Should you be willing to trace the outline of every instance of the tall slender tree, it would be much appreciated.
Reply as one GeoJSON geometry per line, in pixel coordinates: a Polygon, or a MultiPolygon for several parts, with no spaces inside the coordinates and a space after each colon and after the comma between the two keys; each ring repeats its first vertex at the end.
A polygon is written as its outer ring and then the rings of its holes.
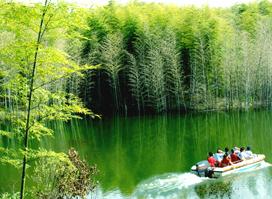
{"type": "Polygon", "coordinates": [[[70,22],[69,18],[73,18],[75,13],[65,4],[51,3],[47,0],[42,5],[38,4],[32,7],[16,3],[4,3],[0,14],[0,18],[4,20],[3,26],[0,28],[8,33],[14,39],[1,47],[0,58],[0,66],[3,72],[2,77],[5,81],[1,86],[1,99],[7,99],[4,105],[0,107],[1,126],[5,126],[9,123],[10,127],[0,131],[0,135],[17,140],[17,142],[22,144],[22,150],[14,150],[8,146],[0,148],[4,152],[1,158],[1,163],[8,163],[14,166],[22,169],[20,193],[20,198],[24,198],[27,173],[27,166],[29,161],[50,157],[63,161],[69,161],[66,155],[42,149],[33,149],[29,144],[29,140],[34,139],[38,141],[45,136],[53,136],[53,131],[45,124],[49,121],[53,121],[57,120],[66,121],[74,118],[78,118],[83,114],[90,114],[94,116],[88,109],[84,108],[79,98],[71,92],[67,92],[66,86],[68,77],[72,75],[81,75],[83,70],[95,68],[90,66],[80,66],[65,53],[65,47],[68,43],[71,36],[77,37],[82,35],[74,34],[76,27],[81,29],[79,21],[70,22]],[[65,46],[58,45],[61,40],[65,46]]]}
{"type": "Polygon", "coordinates": [[[45,17],[48,7],[48,0],[45,0],[41,18],[39,27],[38,32],[36,45],[34,53],[33,66],[32,65],[31,75],[29,79],[29,89],[27,103],[28,103],[27,110],[26,125],[24,131],[24,145],[23,149],[24,151],[22,167],[21,190],[20,188],[20,199],[24,198],[25,183],[26,173],[26,167],[28,155],[28,144],[30,124],[30,116],[32,107],[33,87],[34,83],[38,57],[39,49],[43,35],[46,30],[46,27],[44,27],[44,21],[45,17]]]}
{"type": "Polygon", "coordinates": [[[108,76],[110,85],[112,87],[112,91],[114,103],[116,109],[119,110],[120,103],[120,99],[119,76],[120,71],[123,69],[122,60],[123,55],[124,57],[124,52],[123,45],[122,36],[119,32],[115,34],[111,35],[102,43],[101,48],[101,53],[102,67],[108,76]]]}

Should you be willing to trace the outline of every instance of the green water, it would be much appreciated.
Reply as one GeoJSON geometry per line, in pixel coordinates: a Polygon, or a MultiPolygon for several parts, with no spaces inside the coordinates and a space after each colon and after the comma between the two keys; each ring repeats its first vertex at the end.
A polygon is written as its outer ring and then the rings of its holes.
{"type": "MultiPolygon", "coordinates": [[[[97,198],[185,198],[238,198],[242,196],[270,197],[272,174],[270,167],[254,172],[232,176],[219,180],[203,180],[188,173],[191,166],[200,160],[205,159],[208,151],[215,151],[216,147],[235,146],[242,146],[251,145],[253,152],[266,154],[266,162],[272,162],[272,111],[257,111],[253,112],[212,113],[202,114],[137,117],[116,117],[99,121],[76,120],[69,124],[56,125],[56,137],[42,142],[42,146],[59,151],[66,151],[71,147],[76,148],[85,159],[92,164],[96,163],[100,171],[99,176],[100,186],[96,193],[97,198]]],[[[4,166],[0,166],[0,191],[17,191],[20,174],[14,169],[4,166]]],[[[4,144],[3,139],[0,143],[4,144]]]]}

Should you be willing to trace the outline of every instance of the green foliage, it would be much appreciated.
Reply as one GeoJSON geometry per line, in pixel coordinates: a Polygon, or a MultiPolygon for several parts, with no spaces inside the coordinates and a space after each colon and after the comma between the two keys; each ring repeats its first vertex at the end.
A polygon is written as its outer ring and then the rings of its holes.
{"type": "Polygon", "coordinates": [[[123,38],[118,33],[114,33],[116,34],[111,35],[106,38],[104,42],[102,42],[100,52],[101,50],[101,61],[103,72],[104,70],[109,79],[109,83],[111,87],[113,90],[113,94],[114,98],[115,106],[118,110],[119,102],[119,89],[119,81],[118,76],[123,67],[122,62],[122,55],[124,54],[123,49],[123,38]]]}
{"type": "Polygon", "coordinates": [[[94,190],[97,184],[95,177],[98,171],[96,166],[89,167],[87,163],[79,158],[78,153],[73,149],[69,149],[68,155],[64,154],[51,153],[51,155],[41,159],[36,163],[33,180],[36,185],[32,192],[33,198],[37,197],[46,199],[55,198],[71,198],[78,197],[85,198],[89,192],[94,190]]]}
{"type": "Polygon", "coordinates": [[[238,4],[230,8],[223,9],[204,7],[200,8],[192,7],[179,7],[164,5],[133,2],[123,6],[115,4],[93,9],[88,19],[89,30],[84,33],[89,40],[85,42],[82,54],[85,63],[107,65],[105,61],[118,60],[115,65],[118,72],[112,73],[106,77],[99,72],[90,74],[90,79],[87,74],[85,82],[92,81],[91,90],[83,85],[82,89],[86,90],[84,97],[96,102],[93,107],[99,110],[106,106],[106,112],[116,111],[113,107],[134,113],[150,112],[164,112],[183,109],[208,110],[267,106],[271,101],[268,96],[271,88],[268,83],[271,79],[267,75],[261,76],[260,71],[270,74],[269,69],[261,66],[262,70],[256,70],[259,65],[255,60],[260,60],[261,65],[268,64],[269,60],[264,61],[268,50],[262,50],[260,35],[265,34],[268,39],[270,28],[265,30],[259,27],[264,27],[271,22],[271,8],[272,4],[268,1],[261,1],[257,3],[245,4],[238,4]],[[112,82],[107,82],[110,75],[119,83],[112,87],[112,82]],[[119,42],[109,42],[109,38],[114,39],[118,34],[119,42]],[[108,87],[115,88],[116,92],[108,92],[108,87]],[[98,96],[110,96],[105,99],[98,96]]]}
{"type": "MultiPolygon", "coordinates": [[[[59,120],[66,122],[74,118],[80,118],[84,115],[96,117],[85,105],[99,111],[124,113],[167,112],[185,109],[206,110],[259,107],[272,105],[272,53],[272,22],[271,18],[272,4],[266,0],[249,4],[239,4],[227,9],[212,8],[180,7],[151,3],[130,2],[126,5],[119,5],[112,1],[107,6],[91,9],[78,8],[64,3],[57,3],[44,6],[40,4],[25,5],[8,1],[0,0],[0,138],[8,140],[7,144],[0,148],[1,163],[21,168],[21,157],[28,156],[27,164],[34,160],[42,161],[47,160],[59,166],[58,161],[69,163],[66,155],[38,148],[23,147],[25,132],[29,132],[29,139],[33,142],[38,142],[46,136],[53,136],[54,132],[47,126],[48,122],[59,120]],[[13,139],[22,149],[15,151],[8,141],[13,139]],[[36,65],[33,89],[31,85],[33,61],[36,65]],[[27,101],[32,90],[31,108],[27,101]],[[29,127],[27,123],[28,107],[30,108],[29,127]],[[97,64],[101,67],[92,67],[97,64]]],[[[70,178],[64,180],[75,192],[77,185],[68,183],[70,178]]],[[[64,194],[73,195],[70,190],[64,194]]]]}
{"type": "MultiPolygon", "coordinates": [[[[1,82],[0,87],[0,137],[7,137],[16,141],[21,149],[16,151],[9,144],[1,149],[1,163],[6,164],[10,164],[18,168],[22,168],[24,173],[26,163],[29,168],[29,162],[50,157],[63,162],[63,154],[59,154],[54,152],[41,149],[32,149],[28,145],[28,140],[39,142],[44,136],[52,136],[54,131],[47,126],[48,122],[57,120],[68,121],[74,118],[80,118],[84,115],[97,116],[85,107],[73,89],[69,92],[67,88],[71,76],[78,78],[83,78],[83,71],[94,69],[95,67],[86,64],[82,65],[78,56],[68,54],[81,44],[83,37],[81,33],[86,27],[82,21],[87,18],[81,16],[78,19],[79,11],[75,8],[71,7],[67,4],[61,3],[57,3],[53,4],[49,1],[45,1],[45,5],[37,4],[29,7],[19,3],[1,1],[0,21],[1,25],[0,30],[0,70],[2,71],[0,75],[1,82]],[[73,42],[77,42],[76,46],[73,42]]],[[[22,179],[21,198],[23,197],[24,182],[24,174],[22,179]]]]}
{"type": "Polygon", "coordinates": [[[12,193],[14,194],[8,193],[4,193],[0,195],[0,199],[18,199],[19,197],[19,193],[12,193]]]}
{"type": "MultiPolygon", "coordinates": [[[[50,4],[46,7],[45,24],[42,28],[42,40],[39,46],[37,65],[37,70],[35,76],[33,97],[31,114],[30,137],[35,139],[39,139],[44,136],[52,135],[52,130],[46,127],[46,122],[54,120],[60,120],[67,121],[73,118],[77,118],[81,115],[88,115],[93,113],[84,107],[79,98],[74,94],[65,92],[66,83],[71,75],[75,75],[79,78],[85,70],[93,69],[94,67],[86,65],[82,66],[78,65],[66,52],[66,46],[72,36],[76,40],[75,33],[75,23],[69,24],[70,18],[78,16],[70,13],[69,8],[66,4],[50,4]]],[[[19,139],[24,134],[23,130],[26,124],[27,99],[29,87],[30,75],[30,71],[33,59],[37,34],[37,29],[43,8],[38,4],[30,7],[15,3],[3,3],[3,8],[1,11],[1,17],[5,22],[0,30],[1,46],[0,59],[1,77],[4,81],[1,85],[1,93],[0,97],[1,101],[1,122],[12,124],[12,134],[1,129],[1,136],[9,136],[13,135],[19,139]]],[[[79,23],[77,29],[82,28],[79,23]]]]}

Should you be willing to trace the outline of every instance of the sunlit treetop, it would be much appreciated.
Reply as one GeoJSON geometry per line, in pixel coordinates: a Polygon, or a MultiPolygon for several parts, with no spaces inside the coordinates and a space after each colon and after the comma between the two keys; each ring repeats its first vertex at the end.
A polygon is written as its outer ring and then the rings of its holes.
{"type": "MultiPolygon", "coordinates": [[[[220,0],[222,1],[216,0],[138,0],[135,1],[141,2],[145,2],[150,3],[155,2],[153,3],[173,4],[180,6],[189,5],[201,6],[206,5],[213,7],[229,7],[235,4],[244,3],[254,2],[257,0],[224,0],[226,1],[220,0]]],[[[110,0],[65,0],[70,3],[74,3],[84,7],[99,6],[108,4],[110,0]]],[[[42,2],[42,0],[16,0],[19,2],[31,3],[42,2]]],[[[118,3],[123,4],[125,4],[136,0],[114,0],[118,3]]],[[[55,1],[57,0],[52,0],[55,1]]]]}

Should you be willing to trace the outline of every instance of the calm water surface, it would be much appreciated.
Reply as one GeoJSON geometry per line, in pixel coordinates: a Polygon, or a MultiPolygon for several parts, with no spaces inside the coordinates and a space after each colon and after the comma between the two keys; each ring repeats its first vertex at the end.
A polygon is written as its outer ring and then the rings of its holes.
{"type": "MultiPolygon", "coordinates": [[[[266,162],[272,162],[272,111],[257,111],[242,113],[237,112],[227,113],[216,113],[183,115],[136,117],[116,117],[99,121],[78,120],[68,124],[56,125],[56,135],[55,139],[43,140],[42,147],[51,148],[57,151],[66,151],[71,147],[76,148],[84,158],[92,164],[96,163],[100,171],[99,178],[99,189],[89,198],[218,198],[272,198],[272,168],[265,163],[262,169],[255,172],[234,175],[215,180],[200,178],[189,173],[190,167],[200,160],[205,159],[208,151],[215,151],[217,147],[234,146],[242,146],[251,145],[253,152],[266,154],[266,162]]],[[[17,191],[20,174],[16,170],[6,166],[0,166],[0,191],[17,191]]],[[[0,144],[6,144],[1,139],[0,144]]]]}

